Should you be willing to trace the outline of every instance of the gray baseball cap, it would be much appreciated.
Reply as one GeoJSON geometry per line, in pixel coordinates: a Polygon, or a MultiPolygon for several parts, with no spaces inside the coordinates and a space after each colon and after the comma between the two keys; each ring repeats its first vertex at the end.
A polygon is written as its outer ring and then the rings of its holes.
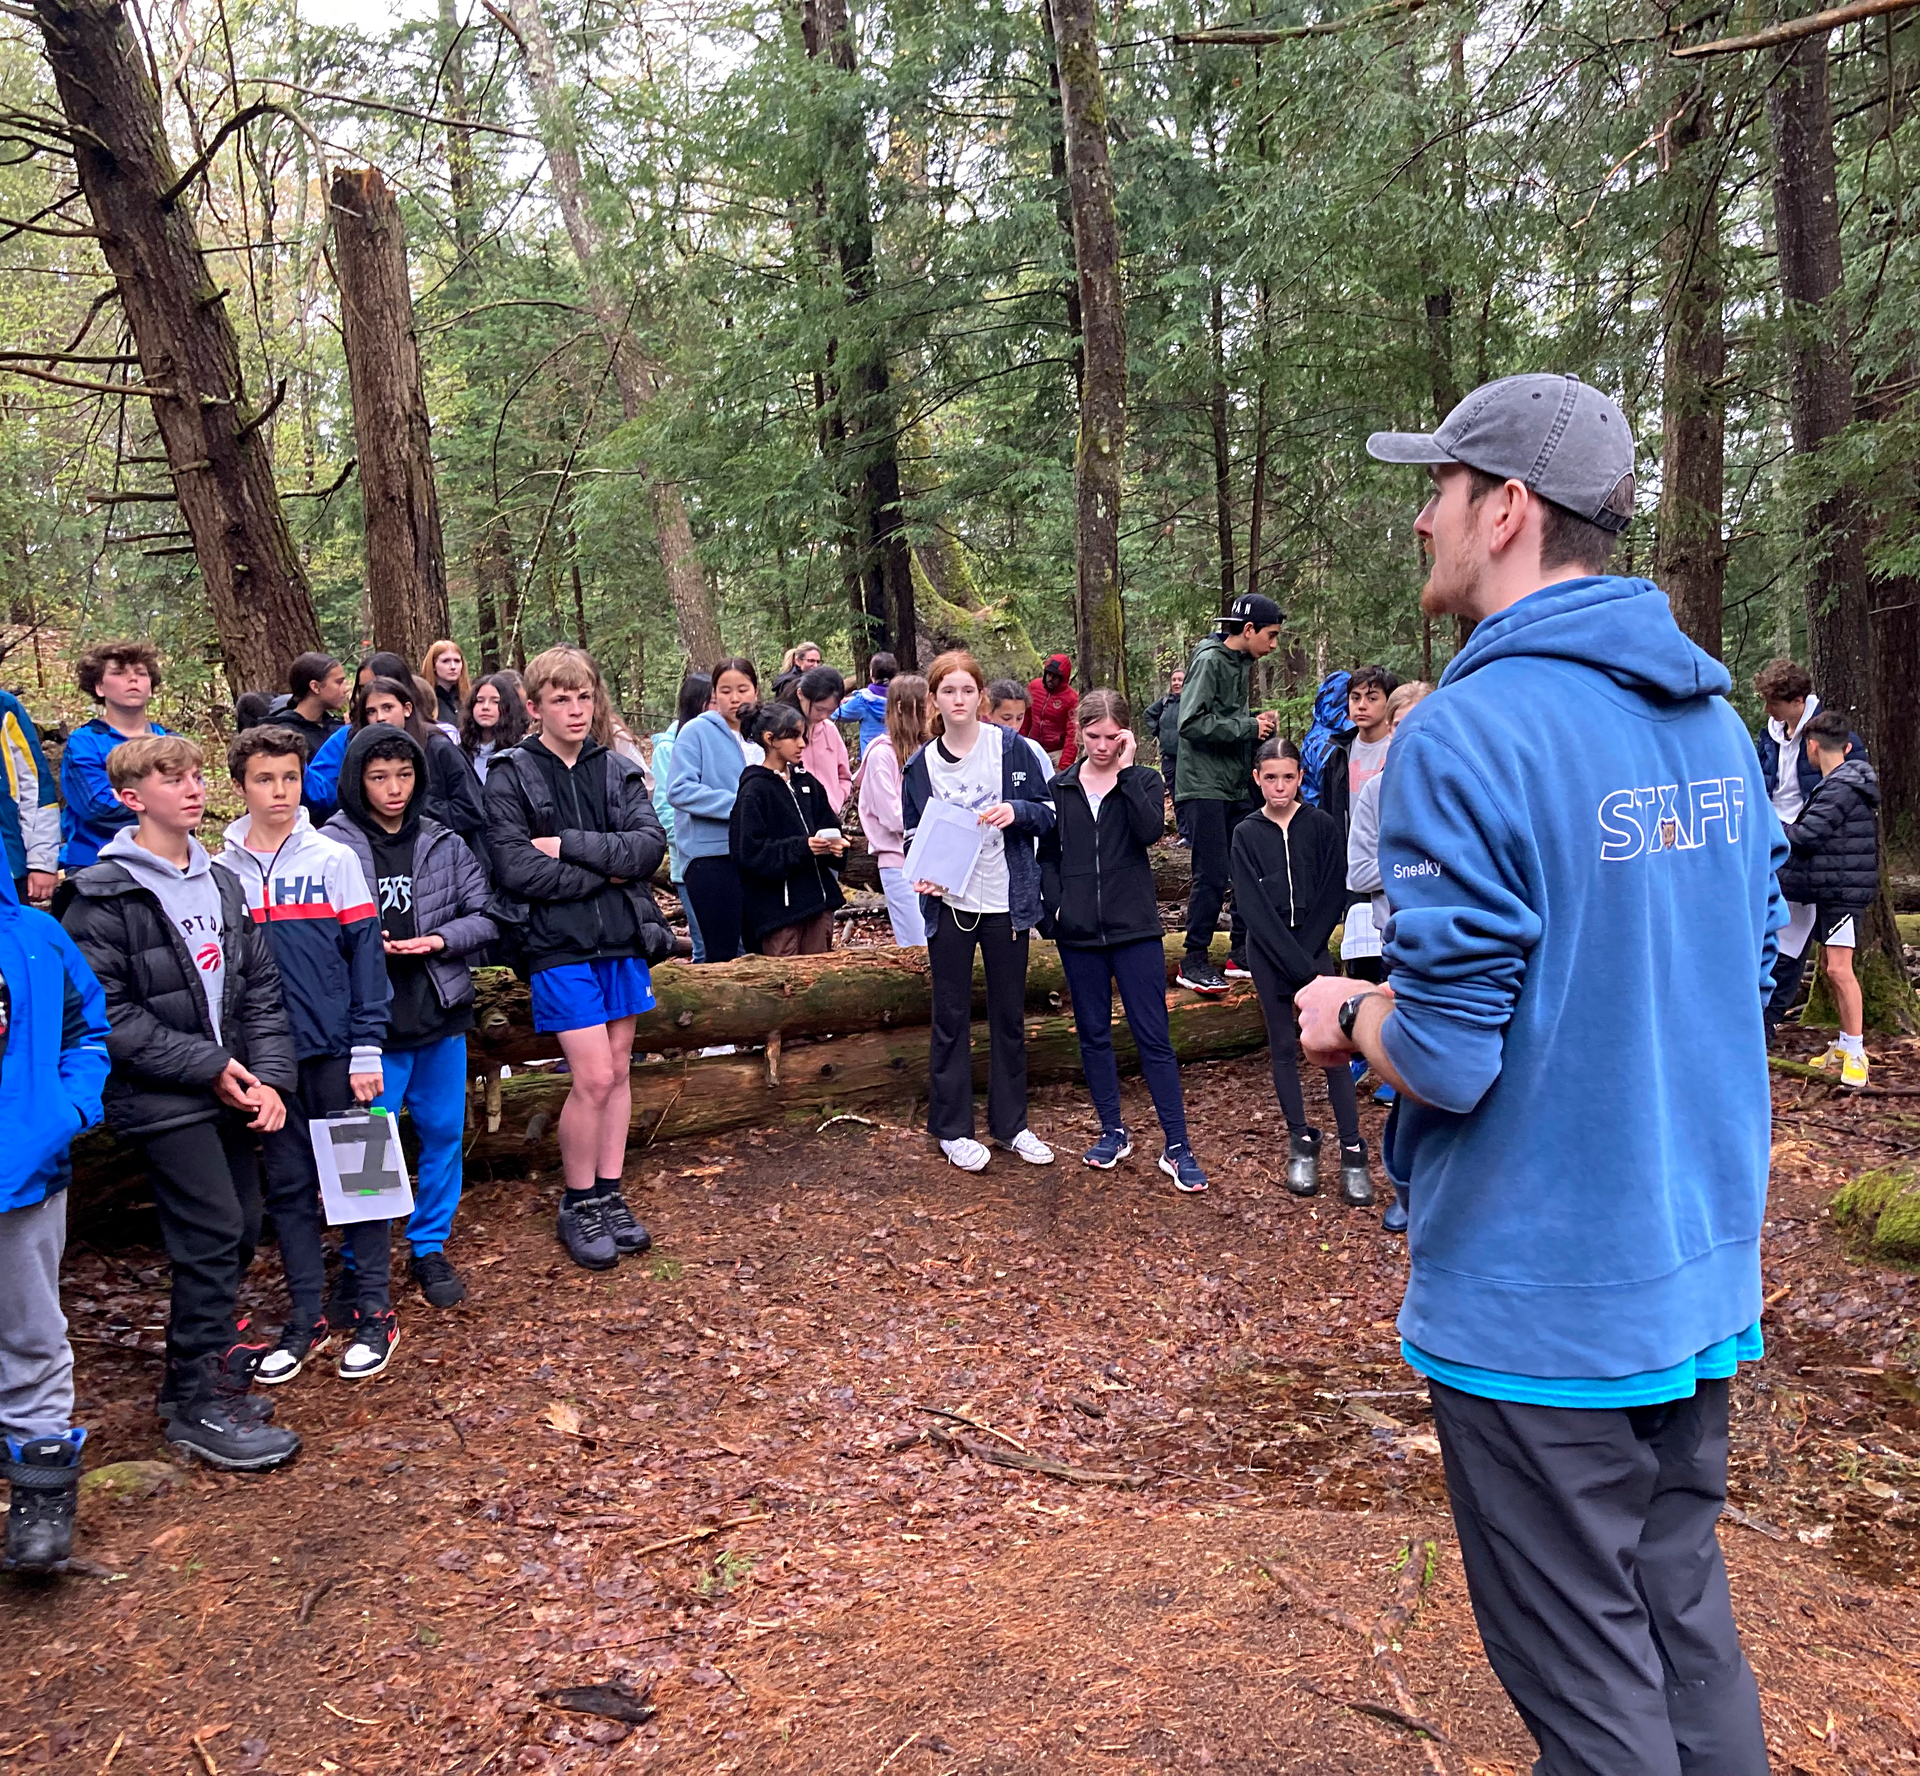
{"type": "Polygon", "coordinates": [[[1482,386],[1460,401],[1434,433],[1375,432],[1367,439],[1368,454],[1385,463],[1416,465],[1459,463],[1502,478],[1519,480],[1536,494],[1613,533],[1624,530],[1632,518],[1635,486],[1632,437],[1622,410],[1609,398],[1575,376],[1539,373],[1510,376],[1482,386]]]}

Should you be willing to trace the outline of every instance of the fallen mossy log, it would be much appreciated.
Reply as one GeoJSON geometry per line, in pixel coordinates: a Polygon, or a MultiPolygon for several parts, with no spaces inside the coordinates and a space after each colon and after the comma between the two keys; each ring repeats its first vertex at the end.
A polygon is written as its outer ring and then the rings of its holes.
{"type": "MultiPolygon", "coordinates": [[[[931,1015],[929,963],[925,949],[860,948],[807,957],[743,957],[723,965],[665,961],[651,971],[657,1008],[637,1021],[636,1054],[762,1043],[777,1029],[784,1041],[805,1037],[848,1036],[870,1030],[927,1025],[931,1015]]],[[[555,1037],[533,1031],[528,987],[504,968],[477,973],[478,1006],[468,1057],[477,1066],[555,1058],[560,1052],[555,1037]]],[[[1065,1004],[1066,986],[1058,952],[1053,944],[1035,938],[1030,947],[1026,1005],[1031,1013],[1058,1012],[1065,1004]]],[[[1183,945],[1178,933],[1165,938],[1168,982],[1173,980],[1183,945]]],[[[975,1012],[984,1016],[984,971],[975,958],[975,1012]]]]}
{"type": "MultiPolygon", "coordinates": [[[[929,1033],[925,1025],[865,1032],[833,1040],[784,1043],[753,1053],[649,1060],[633,1068],[632,1155],[659,1140],[701,1135],[749,1125],[819,1120],[838,1112],[895,1108],[904,1114],[925,1090],[929,1033]]],[[[469,1094],[468,1165],[485,1162],[508,1175],[557,1163],[557,1116],[569,1086],[565,1076],[535,1069],[469,1094]],[[497,1131],[487,1131],[489,1097],[500,1105],[497,1131]]],[[[1173,1047],[1183,1063],[1231,1058],[1262,1047],[1266,1036],[1256,994],[1247,985],[1206,1000],[1182,991],[1168,996],[1173,1047]]],[[[149,1201],[144,1163],[136,1150],[97,1130],[74,1143],[71,1208],[78,1231],[149,1201]]],[[[1027,1020],[1028,1080],[1035,1086],[1078,1079],[1081,1073],[1077,1038],[1069,1015],[1051,1014],[1027,1020]]],[[[1122,1071],[1137,1072],[1137,1051],[1122,1019],[1115,1017],[1114,1048],[1122,1071]]],[[[976,1021],[973,1040],[975,1086],[985,1091],[988,1062],[987,1029],[976,1021]]]]}
{"type": "MultiPolygon", "coordinates": [[[[755,1053],[654,1060],[633,1069],[632,1147],[750,1125],[817,1119],[845,1110],[909,1104],[925,1092],[929,1034],[924,1025],[857,1033],[829,1040],[781,1043],[755,1053]]],[[[486,1133],[486,1118],[477,1114],[468,1158],[498,1162],[505,1168],[556,1159],[555,1123],[568,1086],[565,1077],[533,1070],[499,1086],[500,1128],[486,1133]]],[[[1183,991],[1168,996],[1173,1045],[1182,1063],[1229,1058],[1262,1047],[1266,1036],[1256,993],[1244,985],[1219,998],[1203,999],[1183,991]]],[[[1026,1041],[1030,1084],[1037,1086],[1081,1078],[1078,1040],[1070,1015],[1029,1017],[1026,1041]]],[[[974,1082],[983,1091],[987,1082],[988,1048],[985,1024],[975,1022],[973,1045],[974,1082]]],[[[1115,1018],[1114,1047],[1122,1071],[1137,1071],[1137,1053],[1123,1020],[1115,1018]]]]}

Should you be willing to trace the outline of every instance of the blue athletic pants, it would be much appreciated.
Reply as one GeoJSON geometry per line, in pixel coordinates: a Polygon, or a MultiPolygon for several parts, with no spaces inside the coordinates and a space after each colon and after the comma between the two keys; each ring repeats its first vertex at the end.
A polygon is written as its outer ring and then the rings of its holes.
{"type": "Polygon", "coordinates": [[[376,1103],[395,1115],[404,1106],[410,1115],[419,1150],[413,1180],[415,1208],[405,1227],[414,1257],[443,1250],[450,1233],[461,1190],[467,1064],[465,1035],[455,1035],[416,1049],[386,1050],[382,1058],[384,1089],[376,1103]]]}

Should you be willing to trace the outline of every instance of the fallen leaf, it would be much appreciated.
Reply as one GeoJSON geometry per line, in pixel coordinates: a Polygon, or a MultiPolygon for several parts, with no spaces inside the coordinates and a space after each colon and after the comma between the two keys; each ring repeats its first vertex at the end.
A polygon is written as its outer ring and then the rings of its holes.
{"type": "Polygon", "coordinates": [[[550,1404],[546,1415],[547,1423],[562,1434],[576,1436],[580,1434],[582,1421],[579,1409],[563,1401],[555,1401],[550,1404]]]}
{"type": "Polygon", "coordinates": [[[1895,1488],[1885,1482],[1873,1479],[1864,1479],[1861,1483],[1863,1489],[1872,1496],[1885,1500],[1894,1500],[1900,1496],[1895,1488]]]}

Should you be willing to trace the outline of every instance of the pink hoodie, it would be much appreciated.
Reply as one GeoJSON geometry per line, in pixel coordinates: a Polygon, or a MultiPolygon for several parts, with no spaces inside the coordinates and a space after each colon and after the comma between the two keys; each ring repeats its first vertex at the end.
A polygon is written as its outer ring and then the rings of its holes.
{"type": "Polygon", "coordinates": [[[879,868],[900,869],[905,861],[902,801],[902,768],[891,741],[884,734],[864,752],[860,776],[859,812],[863,834],[879,868]]]}
{"type": "Polygon", "coordinates": [[[845,808],[853,787],[853,778],[846,746],[833,719],[825,719],[815,725],[803,749],[800,762],[825,788],[829,802],[837,813],[845,808]]]}

